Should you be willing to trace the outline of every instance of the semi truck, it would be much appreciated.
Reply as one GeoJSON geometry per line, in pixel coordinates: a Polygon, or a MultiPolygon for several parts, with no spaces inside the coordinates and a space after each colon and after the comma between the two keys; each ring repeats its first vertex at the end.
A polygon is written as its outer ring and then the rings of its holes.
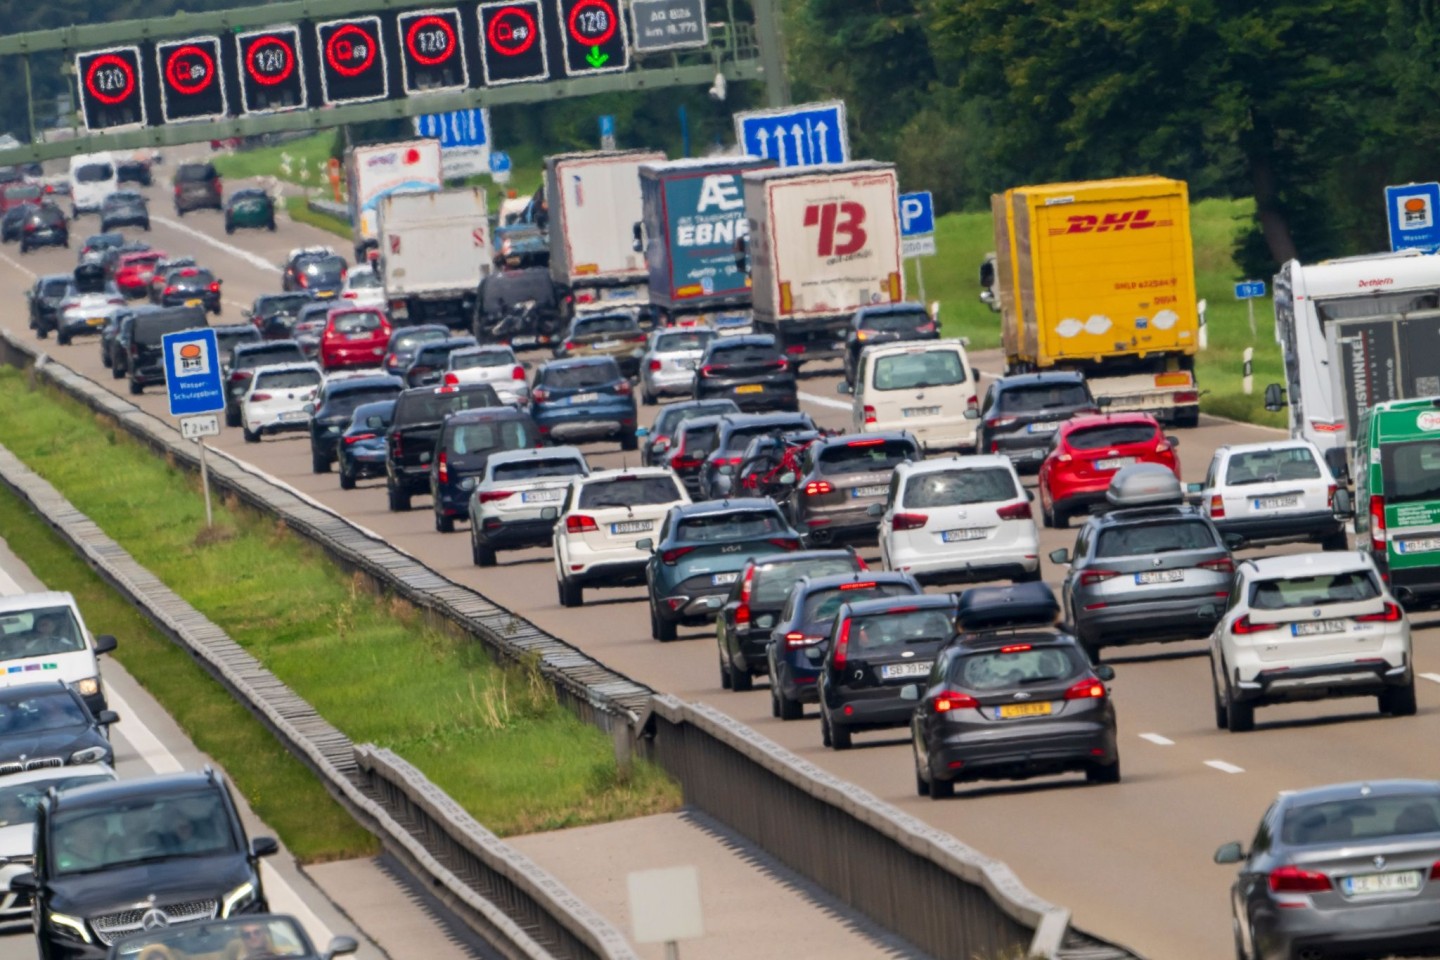
{"type": "Polygon", "coordinates": [[[1274,279],[1275,338],[1281,349],[1286,383],[1268,385],[1265,395],[1266,408],[1276,412],[1288,405],[1290,435],[1315,443],[1336,475],[1353,477],[1367,465],[1349,463],[1362,413],[1382,402],[1440,396],[1440,257],[1412,250],[1336,259],[1306,266],[1294,259],[1284,264],[1274,279]]]}
{"type": "Polygon", "coordinates": [[[356,261],[362,261],[378,249],[378,206],[383,197],[401,193],[422,193],[439,191],[443,183],[439,140],[423,139],[410,141],[353,147],[346,150],[345,163],[347,197],[356,261]]]}
{"type": "Polygon", "coordinates": [[[535,208],[542,214],[549,233],[551,279],[570,288],[575,312],[585,312],[617,306],[641,306],[648,303],[646,261],[633,247],[633,225],[643,217],[639,173],[641,165],[665,161],[665,155],[653,150],[573,152],[546,157],[544,194],[535,208]]]}
{"type": "Polygon", "coordinates": [[[865,160],[833,165],[755,170],[743,173],[747,235],[737,240],[736,259],[747,267],[752,281],[753,321],[756,332],[772,333],[794,368],[807,361],[842,358],[848,325],[858,307],[904,300],[896,169],[893,164],[865,160]]]}
{"type": "Polygon", "coordinates": [[[768,159],[747,156],[688,159],[642,165],[639,170],[644,218],[634,225],[634,250],[644,253],[648,274],[649,300],[658,322],[667,325],[710,324],[722,333],[742,332],[751,326],[751,278],[735,263],[734,244],[748,232],[742,178],[745,172],[774,166],[768,159]]]}
{"type": "Polygon", "coordinates": [[[1196,294],[1187,183],[1155,175],[1107,180],[1018,187],[991,197],[996,255],[981,268],[982,298],[999,305],[1007,374],[1069,369],[1083,374],[1097,400],[1113,411],[1140,411],[1180,426],[1195,426],[1199,415],[1199,393],[1194,373],[1202,320],[1196,294]]]}
{"type": "Polygon", "coordinates": [[[486,191],[482,188],[462,188],[424,193],[397,193],[383,197],[378,206],[379,271],[393,320],[398,324],[445,323],[453,327],[468,327],[480,279],[491,271],[492,255],[486,191]]]}

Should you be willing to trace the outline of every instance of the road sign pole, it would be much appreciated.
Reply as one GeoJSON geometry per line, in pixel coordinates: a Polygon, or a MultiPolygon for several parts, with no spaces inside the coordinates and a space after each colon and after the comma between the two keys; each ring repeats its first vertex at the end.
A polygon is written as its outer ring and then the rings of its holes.
{"type": "Polygon", "coordinates": [[[1249,326],[1252,340],[1256,339],[1257,335],[1257,331],[1254,313],[1254,297],[1246,298],[1249,326]]]}
{"type": "Polygon", "coordinates": [[[925,289],[923,277],[923,257],[916,257],[914,260],[916,268],[916,272],[919,300],[923,304],[926,300],[925,289]]]}
{"type": "Polygon", "coordinates": [[[213,521],[211,497],[206,454],[206,443],[202,440],[198,440],[200,452],[199,457],[201,478],[205,504],[206,524],[207,528],[213,527],[213,521]]]}

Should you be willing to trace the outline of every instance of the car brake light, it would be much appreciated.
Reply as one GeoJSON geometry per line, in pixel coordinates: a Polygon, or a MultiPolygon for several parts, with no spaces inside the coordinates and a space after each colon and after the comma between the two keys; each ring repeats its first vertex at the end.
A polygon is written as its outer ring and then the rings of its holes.
{"type": "Polygon", "coordinates": [[[1234,574],[1234,562],[1229,558],[1219,558],[1213,560],[1203,561],[1198,564],[1199,567],[1218,572],[1230,574],[1234,574]]]}
{"type": "Polygon", "coordinates": [[[700,375],[706,377],[715,376],[715,371],[721,368],[708,364],[701,367],[699,371],[700,375]]]}
{"type": "Polygon", "coordinates": [[[822,481],[811,481],[806,484],[804,492],[808,495],[820,495],[832,493],[834,489],[832,484],[828,481],[820,480],[822,481]]]}
{"type": "Polygon", "coordinates": [[[662,367],[662,362],[656,359],[649,360],[648,369],[651,371],[659,371],[662,367]]]}
{"type": "Polygon", "coordinates": [[[950,712],[954,710],[966,708],[974,708],[979,706],[978,702],[973,696],[955,691],[944,691],[936,695],[932,703],[934,712],[939,713],[950,712]]]}
{"type": "Polygon", "coordinates": [[[615,387],[616,394],[622,396],[627,396],[631,395],[633,389],[631,383],[627,380],[620,380],[615,387]]]}
{"type": "Polygon", "coordinates": [[[1327,488],[1327,508],[1332,509],[1333,511],[1334,501],[1334,497],[1337,490],[1337,484],[1330,484],[1327,488]]]}
{"type": "Polygon", "coordinates": [[[454,371],[444,373],[443,381],[443,385],[454,386],[460,383],[458,376],[454,371]]]}
{"type": "Polygon", "coordinates": [[[847,447],[852,448],[869,447],[882,445],[886,442],[884,438],[869,438],[871,439],[853,440],[848,442],[847,447]]]}
{"type": "Polygon", "coordinates": [[[1087,570],[1080,573],[1079,582],[1081,586],[1087,586],[1102,583],[1119,575],[1116,571],[1102,570],[1087,570]]]}
{"type": "Polygon", "coordinates": [[[694,546],[673,548],[662,552],[661,556],[662,562],[668,565],[672,565],[684,556],[694,551],[694,546]]]}
{"type": "Polygon", "coordinates": [[[270,393],[253,393],[250,398],[252,402],[262,402],[274,399],[270,393]]]}
{"type": "Polygon", "coordinates": [[[973,409],[978,409],[979,404],[978,401],[978,397],[972,394],[967,399],[967,407],[973,409]]]}
{"type": "Polygon", "coordinates": [[[165,294],[171,294],[176,291],[176,287],[169,285],[171,286],[166,286],[163,292],[165,294]]]}
{"type": "Polygon", "coordinates": [[[1025,644],[1014,644],[1002,646],[999,652],[1002,654],[1010,654],[1022,652],[1027,652],[1032,650],[1032,645],[1027,643],[1025,644]]]}
{"type": "Polygon", "coordinates": [[[218,281],[210,283],[208,288],[211,293],[219,293],[220,289],[220,285],[218,281]]]}
{"type": "Polygon", "coordinates": [[[566,517],[566,529],[568,533],[575,533],[596,532],[598,529],[597,525],[592,516],[575,514],[566,517]]]}
{"type": "Polygon", "coordinates": [[[1370,519],[1370,534],[1372,550],[1383,553],[1386,549],[1387,535],[1385,516],[1385,501],[1382,495],[1371,495],[1369,509],[1370,519]]]}
{"type": "Polygon", "coordinates": [[[833,660],[835,667],[839,668],[844,666],[848,658],[848,644],[852,621],[848,617],[840,625],[833,651],[833,660]]]}
{"type": "Polygon", "coordinates": [[[734,613],[734,620],[737,626],[748,626],[751,620],[750,601],[752,590],[755,566],[752,564],[747,566],[742,582],[738,605],[734,613]]]}
{"type": "Polygon", "coordinates": [[[358,299],[358,294],[354,291],[345,291],[342,296],[347,299],[358,299]]]}
{"type": "Polygon", "coordinates": [[[1381,613],[1358,616],[1354,618],[1357,622],[1396,622],[1400,620],[1402,615],[1401,609],[1397,604],[1387,601],[1381,613]]]}
{"type": "Polygon", "coordinates": [[[986,421],[987,428],[996,429],[1012,425],[1017,422],[1017,418],[1013,417],[997,417],[986,421]]]}
{"type": "Polygon", "coordinates": [[[197,275],[198,271],[194,268],[185,268],[180,271],[180,276],[185,277],[192,277],[197,275]]]}
{"type": "Polygon", "coordinates": [[[347,436],[343,438],[346,444],[352,444],[366,440],[375,439],[377,435],[373,433],[358,434],[360,435],[347,436]]]}
{"type": "Polygon", "coordinates": [[[892,529],[896,531],[903,531],[923,528],[928,522],[928,515],[916,513],[899,513],[892,518],[892,529]]]}
{"type": "Polygon", "coordinates": [[[302,273],[296,276],[297,283],[301,287],[308,287],[308,277],[302,273]]]}
{"type": "Polygon", "coordinates": [[[771,538],[766,541],[778,548],[785,550],[798,550],[800,546],[799,540],[794,538],[771,538]]]}
{"type": "Polygon", "coordinates": [[[842,584],[838,588],[843,591],[862,589],[874,589],[877,585],[876,581],[856,581],[848,583],[842,584]]]}
{"type": "Polygon", "coordinates": [[[1027,520],[1032,519],[1031,504],[1027,501],[1010,505],[997,509],[997,517],[1002,520],[1027,520]]]}
{"type": "Polygon", "coordinates": [[[1211,519],[1225,518],[1225,510],[1222,496],[1218,494],[1213,494],[1210,501],[1209,511],[1211,519]]]}
{"type": "Polygon", "coordinates": [[[1280,629],[1280,624],[1257,624],[1252,622],[1247,614],[1233,621],[1231,627],[1232,634],[1239,635],[1248,635],[1280,629]]]}
{"type": "Polygon", "coordinates": [[[524,381],[525,376],[525,371],[523,365],[516,364],[512,371],[512,379],[524,381]]]}
{"type": "Polygon", "coordinates": [[[1090,699],[1103,698],[1106,694],[1105,687],[1098,679],[1085,679],[1074,684],[1065,691],[1064,700],[1090,699]]]}
{"type": "Polygon", "coordinates": [[[865,424],[870,424],[878,422],[874,406],[866,404],[863,408],[863,418],[865,424]]]}
{"type": "Polygon", "coordinates": [[[437,462],[437,469],[439,482],[443,484],[449,482],[449,475],[447,459],[447,453],[441,450],[437,462]]]}
{"type": "Polygon", "coordinates": [[[803,354],[805,351],[805,346],[802,344],[789,344],[785,349],[785,353],[794,355],[803,354]]]}
{"type": "Polygon", "coordinates": [[[562,345],[562,349],[566,351],[572,351],[576,348],[574,342],[570,340],[566,340],[562,345]]]}
{"type": "Polygon", "coordinates": [[[1271,871],[1268,876],[1268,886],[1273,893],[1308,893],[1325,892],[1331,890],[1331,883],[1328,877],[1322,873],[1304,870],[1291,864],[1271,871]]]}
{"type": "Polygon", "coordinates": [[[535,402],[542,403],[547,403],[550,399],[550,395],[549,391],[541,387],[535,387],[532,392],[532,398],[535,402]]]}
{"type": "Polygon", "coordinates": [[[504,500],[514,496],[514,491],[484,491],[479,494],[479,499],[481,503],[495,502],[504,500]]]}

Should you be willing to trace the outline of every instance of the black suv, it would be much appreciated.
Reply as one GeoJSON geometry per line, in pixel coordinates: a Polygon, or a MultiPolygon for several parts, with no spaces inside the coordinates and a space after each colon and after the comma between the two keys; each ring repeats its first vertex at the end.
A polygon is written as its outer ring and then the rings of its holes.
{"type": "Polygon", "coordinates": [[[26,254],[35,248],[43,246],[70,246],[68,227],[68,222],[59,207],[52,203],[46,202],[33,207],[22,224],[19,243],[21,253],[26,254]]]}
{"type": "Polygon", "coordinates": [[[843,369],[846,383],[854,385],[860,354],[866,347],[877,344],[916,340],[934,340],[940,338],[938,325],[921,303],[897,303],[861,307],[855,314],[847,331],[843,369]]]}
{"type": "Polygon", "coordinates": [[[445,419],[452,414],[471,409],[502,406],[498,397],[490,384],[477,383],[448,386],[407,389],[398,395],[392,423],[386,435],[387,452],[385,468],[389,510],[408,511],[413,495],[429,492],[432,457],[445,419]]]}
{"type": "Polygon", "coordinates": [[[405,387],[398,378],[382,375],[335,379],[324,384],[310,420],[310,443],[313,473],[328,473],[337,458],[341,435],[351,422],[355,410],[363,404],[394,399],[405,387]]]}
{"type": "Polygon", "coordinates": [[[495,406],[489,408],[465,410],[446,417],[435,442],[429,471],[436,530],[443,533],[453,532],[456,519],[468,521],[471,492],[484,474],[490,456],[499,452],[537,448],[541,445],[540,431],[529,414],[509,406],[495,406]]]}
{"type": "Polygon", "coordinates": [[[145,930],[237,915],[269,912],[257,860],[278,851],[276,840],[266,836],[247,841],[237,809],[223,778],[207,767],[202,771],[124,780],[78,787],[46,795],[36,814],[34,872],[17,875],[11,881],[11,891],[34,899],[34,915],[41,956],[47,960],[101,960],[114,942],[145,930]]]}
{"type": "Polygon", "coordinates": [[[307,358],[295,340],[268,340],[260,343],[239,344],[231,352],[225,384],[225,422],[228,427],[241,427],[240,402],[249,386],[255,368],[273,364],[307,362],[307,358]]]}
{"type": "Polygon", "coordinates": [[[176,214],[182,216],[188,211],[206,208],[223,209],[222,186],[220,176],[211,163],[183,163],[177,168],[174,178],[174,199],[176,214]]]}
{"type": "Polygon", "coordinates": [[[473,333],[480,342],[510,342],[515,338],[534,338],[541,343],[547,343],[563,331],[568,322],[567,295],[552,279],[547,268],[506,270],[490,274],[481,281],[476,294],[473,333]]]}
{"type": "Polygon", "coordinates": [[[44,339],[58,326],[58,306],[72,290],[73,274],[48,274],[37,277],[27,295],[30,319],[30,328],[36,331],[37,338],[44,339]]]}
{"type": "Polygon", "coordinates": [[[780,350],[773,335],[764,334],[716,338],[709,343],[698,365],[694,389],[694,399],[700,400],[721,398],[733,400],[743,411],[774,410],[798,411],[797,379],[793,367],[780,350]]]}
{"type": "Polygon", "coordinates": [[[1078,415],[1097,414],[1101,412],[1081,374],[1073,372],[1049,372],[1006,376],[994,381],[986,392],[981,408],[981,421],[977,433],[977,452],[1002,454],[1010,458],[1019,472],[1036,472],[1047,454],[1060,423],[1078,415]]]}
{"type": "Polygon", "coordinates": [[[141,307],[136,309],[129,324],[122,327],[119,339],[126,354],[124,365],[129,379],[129,392],[133,395],[141,394],[145,386],[163,384],[167,381],[162,350],[162,339],[164,334],[208,327],[203,310],[196,307],[176,307],[141,307]]]}

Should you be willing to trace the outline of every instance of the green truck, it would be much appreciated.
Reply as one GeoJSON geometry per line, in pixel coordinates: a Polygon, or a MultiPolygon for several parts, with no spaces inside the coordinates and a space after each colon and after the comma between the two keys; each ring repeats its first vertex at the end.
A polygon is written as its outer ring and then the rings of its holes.
{"type": "Polygon", "coordinates": [[[1355,526],[1358,547],[1368,549],[1397,599],[1408,611],[1440,607],[1440,396],[1378,403],[1360,415],[1353,460],[1355,481],[1355,526]]]}

